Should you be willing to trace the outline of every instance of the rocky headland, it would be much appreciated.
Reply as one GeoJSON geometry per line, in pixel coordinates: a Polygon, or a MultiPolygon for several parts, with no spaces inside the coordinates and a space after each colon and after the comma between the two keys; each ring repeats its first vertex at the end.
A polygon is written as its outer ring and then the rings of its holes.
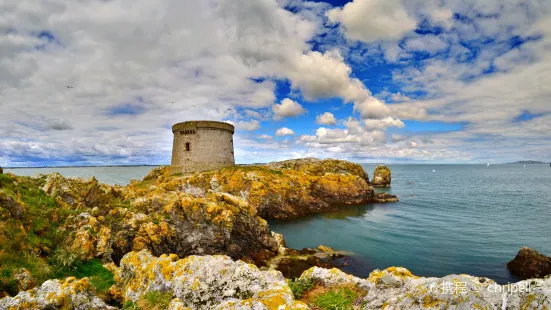
{"type": "Polygon", "coordinates": [[[167,167],[155,169],[141,181],[132,181],[128,186],[108,186],[92,178],[88,180],[65,178],[59,174],[31,177],[21,177],[10,174],[0,174],[0,309],[335,309],[335,305],[343,309],[465,309],[479,306],[488,309],[525,305],[549,307],[551,280],[530,280],[539,286],[532,294],[514,294],[504,299],[501,294],[475,292],[473,287],[495,285],[492,280],[462,275],[443,278],[418,278],[402,267],[372,272],[368,279],[360,279],[333,268],[344,254],[327,247],[297,250],[287,248],[282,236],[270,231],[266,219],[290,219],[313,213],[325,212],[355,204],[397,201],[397,197],[387,194],[376,194],[367,174],[359,165],[344,161],[332,160],[302,159],[254,166],[238,166],[200,173],[171,176],[167,167]],[[467,282],[470,288],[466,294],[447,295],[432,288],[446,280],[467,282]]]}

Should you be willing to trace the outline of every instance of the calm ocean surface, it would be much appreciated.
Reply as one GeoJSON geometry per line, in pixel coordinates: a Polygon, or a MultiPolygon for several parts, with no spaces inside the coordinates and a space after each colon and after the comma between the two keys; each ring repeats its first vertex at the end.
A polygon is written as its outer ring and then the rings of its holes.
{"type": "MultiPolygon", "coordinates": [[[[303,219],[285,222],[271,222],[271,229],[283,234],[289,246],[293,248],[313,247],[322,244],[353,253],[354,263],[346,270],[360,276],[365,276],[374,269],[392,266],[404,266],[419,276],[440,276],[463,273],[488,277],[502,283],[517,281],[508,271],[505,264],[515,256],[521,246],[526,245],[551,256],[551,168],[546,165],[492,165],[389,165],[392,172],[392,188],[386,191],[399,196],[401,202],[390,204],[378,204],[344,208],[338,212],[311,216],[303,219]]],[[[131,179],[140,179],[154,167],[95,167],[91,168],[57,168],[4,170],[21,175],[31,175],[56,171],[66,176],[95,177],[102,182],[125,185],[131,179]]],[[[363,165],[371,178],[376,165],[363,165]]]]}

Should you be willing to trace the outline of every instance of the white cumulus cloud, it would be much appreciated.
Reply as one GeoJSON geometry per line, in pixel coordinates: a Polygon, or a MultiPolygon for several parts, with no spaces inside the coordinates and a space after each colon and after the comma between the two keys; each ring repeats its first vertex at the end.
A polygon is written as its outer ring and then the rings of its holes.
{"type": "Polygon", "coordinates": [[[271,107],[274,114],[274,119],[278,120],[283,118],[290,117],[295,117],[303,114],[307,112],[300,104],[295,101],[288,98],[286,98],[281,101],[281,104],[275,104],[271,107]]]}
{"type": "Polygon", "coordinates": [[[405,125],[401,120],[392,118],[393,117],[387,117],[383,119],[367,119],[364,121],[366,128],[371,129],[377,129],[384,130],[391,127],[396,127],[401,128],[405,127],[405,125]]]}
{"type": "Polygon", "coordinates": [[[249,121],[240,121],[234,124],[235,126],[238,130],[251,131],[255,131],[261,128],[260,122],[256,120],[253,120],[249,121]]]}
{"type": "Polygon", "coordinates": [[[276,136],[282,137],[285,136],[291,136],[295,134],[296,133],[292,130],[286,127],[284,127],[279,129],[275,132],[276,136]]]}
{"type": "Polygon", "coordinates": [[[317,124],[326,125],[336,125],[337,121],[335,117],[332,113],[328,112],[324,112],[323,114],[317,116],[316,118],[316,122],[317,124]]]}
{"type": "Polygon", "coordinates": [[[342,8],[335,8],[327,13],[329,20],[334,23],[340,23],[347,38],[367,42],[379,40],[394,40],[399,39],[407,33],[415,29],[417,24],[416,20],[410,16],[400,0],[356,0],[348,3],[342,8]]]}

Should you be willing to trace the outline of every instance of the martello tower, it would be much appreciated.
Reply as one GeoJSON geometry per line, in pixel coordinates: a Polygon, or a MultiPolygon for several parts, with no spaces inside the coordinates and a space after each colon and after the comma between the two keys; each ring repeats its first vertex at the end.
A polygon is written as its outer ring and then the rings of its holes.
{"type": "Polygon", "coordinates": [[[232,166],[235,164],[234,156],[233,141],[234,126],[228,123],[213,121],[186,121],[172,126],[172,131],[174,135],[171,165],[171,173],[181,173],[211,170],[223,167],[232,166]]]}

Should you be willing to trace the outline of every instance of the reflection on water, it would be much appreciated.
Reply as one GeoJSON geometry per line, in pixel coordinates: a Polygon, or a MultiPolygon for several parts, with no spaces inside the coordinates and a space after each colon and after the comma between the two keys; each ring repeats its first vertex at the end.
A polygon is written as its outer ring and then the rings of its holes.
{"type": "Polygon", "coordinates": [[[332,219],[338,219],[343,220],[349,217],[360,217],[372,211],[375,207],[375,205],[361,205],[357,206],[346,206],[336,211],[326,213],[321,215],[323,218],[332,219]]]}

